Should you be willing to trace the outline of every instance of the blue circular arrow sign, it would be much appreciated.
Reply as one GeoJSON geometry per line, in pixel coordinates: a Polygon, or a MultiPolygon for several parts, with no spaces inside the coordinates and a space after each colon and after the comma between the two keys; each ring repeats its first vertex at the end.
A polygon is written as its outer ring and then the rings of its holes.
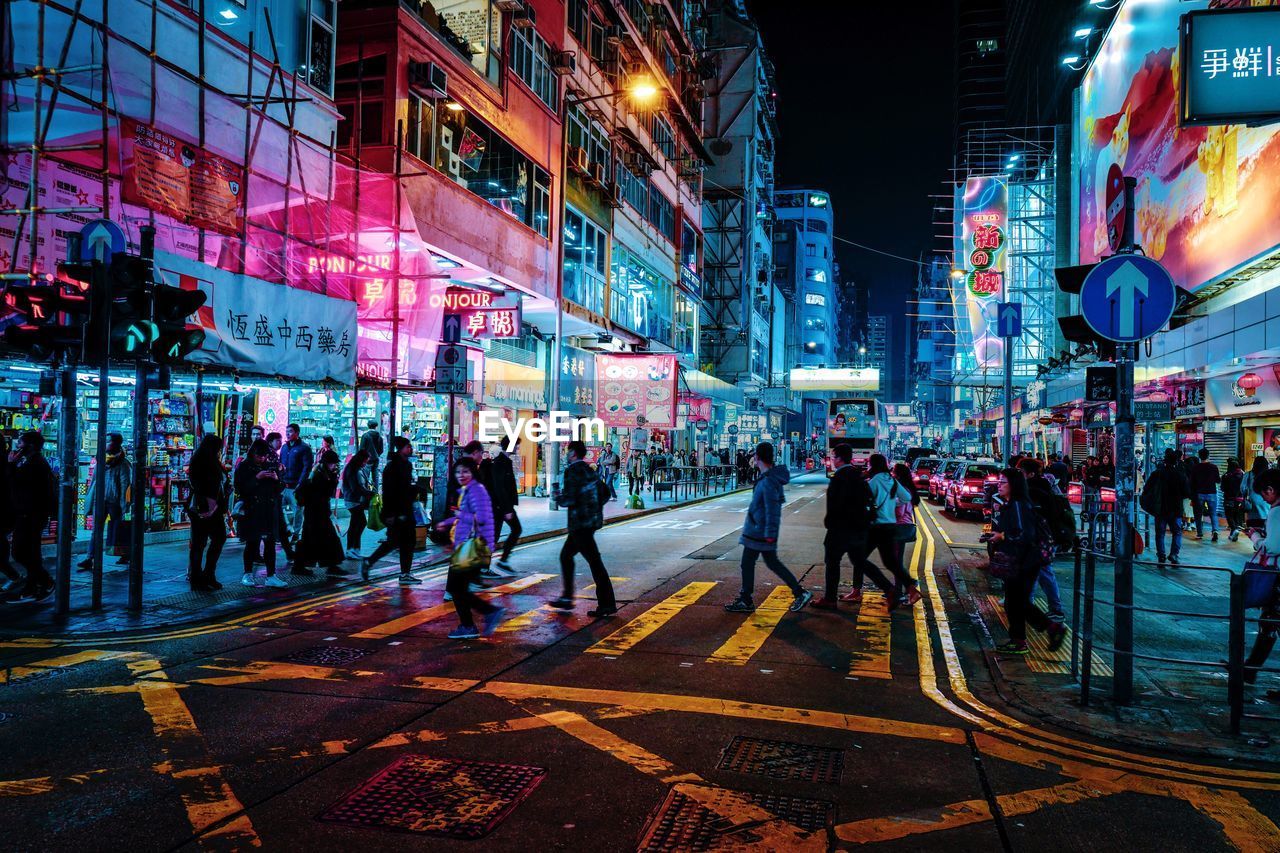
{"type": "Polygon", "coordinates": [[[119,225],[108,219],[102,218],[85,223],[80,232],[81,241],[80,254],[80,261],[89,262],[97,259],[109,264],[113,255],[123,253],[127,247],[125,234],[119,225]]]}
{"type": "Polygon", "coordinates": [[[1135,342],[1152,336],[1169,322],[1175,308],[1177,292],[1173,279],[1165,268],[1156,261],[1141,255],[1117,255],[1102,261],[1089,272],[1081,288],[1081,311],[1088,325],[1101,337],[1118,342],[1135,342]]]}

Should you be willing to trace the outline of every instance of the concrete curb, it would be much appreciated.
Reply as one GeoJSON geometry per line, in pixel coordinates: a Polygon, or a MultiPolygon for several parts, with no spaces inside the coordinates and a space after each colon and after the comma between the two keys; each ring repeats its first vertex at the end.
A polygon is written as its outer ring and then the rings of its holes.
{"type": "MultiPolygon", "coordinates": [[[[145,607],[138,623],[123,630],[62,633],[33,630],[20,631],[0,630],[0,639],[11,640],[28,638],[83,641],[98,638],[128,637],[135,633],[194,626],[219,620],[251,614],[256,611],[305,601],[310,598],[354,588],[367,586],[356,574],[355,578],[336,579],[328,583],[295,588],[299,590],[296,594],[245,604],[241,606],[231,603],[213,613],[195,612],[186,617],[147,621],[145,607]]],[[[704,503],[750,490],[750,485],[663,506],[654,506],[605,520],[605,527],[628,522],[664,512],[704,503]]],[[[529,534],[521,538],[520,545],[534,544],[564,536],[568,528],[557,528],[529,534]]],[[[412,568],[416,571],[443,566],[449,561],[446,555],[416,559],[412,568]]],[[[381,581],[397,576],[398,568],[372,573],[372,582],[381,581]]]]}
{"type": "MultiPolygon", "coordinates": [[[[1165,752],[1179,757],[1208,758],[1230,761],[1267,762],[1275,759],[1267,750],[1248,746],[1248,735],[1243,734],[1235,738],[1240,747],[1231,749],[1209,744],[1197,745],[1188,743],[1185,732],[1178,732],[1179,739],[1175,740],[1157,735],[1133,724],[1116,720],[1112,714],[1114,707],[1104,696],[1092,696],[1092,726],[1058,713],[1044,703],[1027,697],[1026,690],[1006,676],[995,653],[995,639],[974,595],[970,593],[960,565],[953,561],[947,565],[946,572],[971,623],[990,679],[989,684],[969,683],[975,693],[991,691],[994,697],[1007,707],[1025,717],[1050,724],[1067,732],[1118,747],[1137,747],[1165,752]],[[1111,727],[1125,726],[1123,734],[1111,727]]],[[[1221,737],[1227,740],[1233,736],[1225,733],[1221,737]]]]}

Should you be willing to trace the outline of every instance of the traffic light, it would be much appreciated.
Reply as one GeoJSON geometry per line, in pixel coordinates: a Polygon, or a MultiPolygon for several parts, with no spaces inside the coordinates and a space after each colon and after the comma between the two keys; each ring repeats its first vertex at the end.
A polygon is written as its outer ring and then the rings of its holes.
{"type": "Polygon", "coordinates": [[[97,317],[91,335],[92,342],[98,347],[103,339],[102,328],[110,319],[110,356],[128,359],[144,358],[159,334],[151,317],[150,295],[151,263],[138,255],[121,254],[113,256],[109,273],[111,297],[108,316],[105,299],[101,301],[103,313],[97,317]]]}
{"type": "Polygon", "coordinates": [[[198,290],[188,290],[156,282],[152,292],[152,317],[158,333],[150,348],[155,360],[161,363],[179,362],[202,345],[205,337],[205,329],[187,324],[187,318],[198,311],[206,301],[206,294],[198,290]]]}
{"type": "MultiPolygon", "coordinates": [[[[1092,347],[1097,353],[1099,360],[1114,361],[1117,353],[1115,342],[1097,335],[1088,324],[1082,315],[1077,314],[1058,317],[1058,323],[1064,339],[1073,343],[1092,347]]],[[[1089,273],[1098,264],[1094,263],[1068,267],[1059,267],[1054,271],[1059,289],[1066,293],[1078,296],[1089,273]]]]}
{"type": "Polygon", "coordinates": [[[37,360],[43,360],[60,351],[79,348],[90,305],[87,291],[94,277],[94,266],[89,264],[59,264],[58,273],[71,281],[70,285],[51,276],[28,283],[10,283],[3,294],[5,308],[17,315],[16,321],[4,329],[4,341],[12,347],[28,352],[37,360]]]}

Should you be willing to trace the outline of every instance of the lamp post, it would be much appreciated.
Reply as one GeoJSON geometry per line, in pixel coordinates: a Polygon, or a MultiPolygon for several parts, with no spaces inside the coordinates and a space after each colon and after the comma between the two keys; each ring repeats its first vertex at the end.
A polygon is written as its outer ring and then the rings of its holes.
{"type": "MultiPolygon", "coordinates": [[[[564,284],[565,248],[565,224],[567,209],[568,116],[570,108],[591,102],[612,99],[626,95],[639,105],[652,102],[661,92],[652,78],[639,75],[630,81],[626,89],[589,97],[572,97],[566,92],[561,99],[559,114],[562,136],[560,151],[560,170],[557,178],[558,212],[557,256],[554,331],[549,369],[551,378],[548,411],[553,410],[558,404],[560,393],[560,365],[562,353],[563,321],[562,303],[564,284]]],[[[555,490],[559,460],[559,446],[557,442],[546,441],[546,484],[551,510],[557,509],[555,490]]]]}

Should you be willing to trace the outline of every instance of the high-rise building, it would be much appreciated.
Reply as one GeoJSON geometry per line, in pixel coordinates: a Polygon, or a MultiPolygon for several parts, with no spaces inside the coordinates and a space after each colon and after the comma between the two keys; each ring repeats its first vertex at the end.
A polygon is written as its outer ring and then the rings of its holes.
{"type": "Polygon", "coordinates": [[[878,369],[881,373],[881,381],[882,389],[887,389],[887,374],[889,366],[889,355],[890,347],[888,314],[869,314],[866,319],[864,343],[862,345],[866,350],[865,354],[860,352],[860,359],[866,367],[878,369]]]}
{"type": "Polygon", "coordinates": [[[773,287],[773,214],[776,91],[773,68],[764,49],[757,26],[741,0],[716,0],[708,8],[708,44],[716,72],[707,80],[703,132],[714,161],[707,169],[704,214],[707,319],[702,328],[702,360],[708,371],[725,382],[755,386],[774,383],[787,365],[776,363],[772,328],[781,327],[787,310],[773,287]]]}
{"type": "Polygon", "coordinates": [[[836,269],[832,247],[833,212],[830,197],[825,191],[813,189],[791,189],[777,193],[775,197],[779,226],[775,238],[775,276],[781,287],[794,293],[797,305],[800,367],[838,364],[836,318],[836,269]]]}
{"type": "Polygon", "coordinates": [[[956,167],[964,171],[990,172],[1001,164],[982,160],[966,146],[966,137],[985,128],[1003,127],[1006,122],[1006,53],[1005,0],[955,0],[956,68],[954,113],[955,141],[957,146],[956,167]]]}

